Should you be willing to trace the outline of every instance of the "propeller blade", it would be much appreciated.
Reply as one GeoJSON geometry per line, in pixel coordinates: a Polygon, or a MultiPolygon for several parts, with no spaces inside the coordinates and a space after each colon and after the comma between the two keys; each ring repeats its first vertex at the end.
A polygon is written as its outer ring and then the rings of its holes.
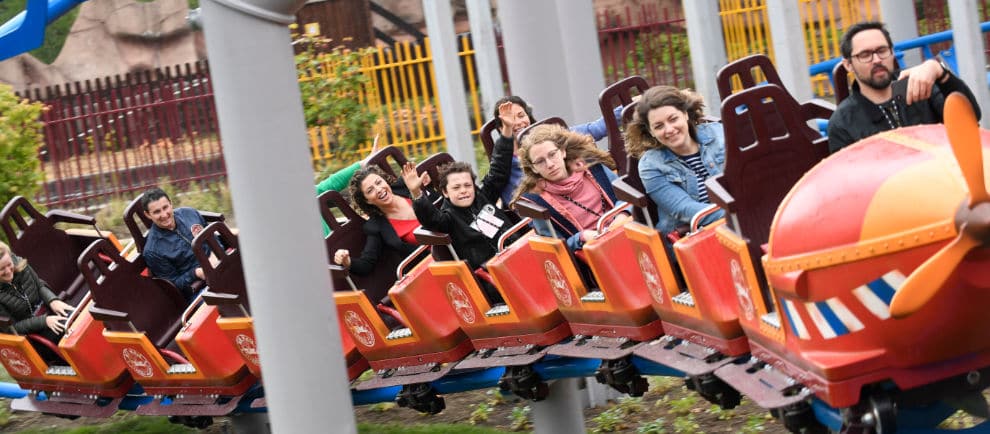
{"type": "Polygon", "coordinates": [[[964,233],[964,228],[960,228],[958,236],[948,245],[944,247],[914,270],[893,297],[890,307],[891,316],[899,319],[909,316],[918,310],[935,295],[968,252],[973,248],[979,246],[980,242],[964,233]]]}
{"type": "Polygon", "coordinates": [[[944,107],[944,123],[953,152],[963,174],[970,193],[970,206],[990,200],[990,194],[986,191],[979,126],[972,107],[968,99],[961,94],[954,92],[947,97],[944,107]]]}

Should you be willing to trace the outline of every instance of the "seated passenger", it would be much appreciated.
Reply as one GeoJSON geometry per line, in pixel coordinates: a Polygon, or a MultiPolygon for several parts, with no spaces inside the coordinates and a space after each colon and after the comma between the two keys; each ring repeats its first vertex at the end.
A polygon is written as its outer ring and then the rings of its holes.
{"type": "MultiPolygon", "coordinates": [[[[683,90],[668,86],[657,86],[647,90],[637,104],[633,118],[626,127],[626,148],[628,155],[639,159],[638,168],[641,179],[647,193],[657,206],[659,217],[655,228],[663,234],[668,234],[680,226],[689,224],[694,216],[712,206],[704,182],[710,177],[722,173],[725,160],[725,140],[721,123],[701,123],[703,102],[701,96],[689,90],[683,90]]],[[[724,211],[719,210],[701,219],[700,224],[707,225],[724,216],[724,211]]]]}
{"type": "MultiPolygon", "coordinates": [[[[527,127],[536,121],[532,113],[532,108],[521,98],[517,96],[507,96],[496,101],[494,117],[496,121],[496,127],[500,135],[494,144],[505,143],[512,143],[514,154],[518,151],[519,144],[516,140],[516,136],[527,127]]],[[[511,203],[512,193],[516,190],[523,175],[519,162],[518,155],[513,155],[510,172],[509,181],[500,193],[500,197],[504,205],[511,203]]],[[[583,124],[571,126],[569,130],[591,136],[595,142],[607,136],[607,128],[603,118],[599,118],[594,121],[583,124]]],[[[617,121],[621,122],[622,107],[614,109],[614,115],[617,121]]]]}
{"type": "MultiPolygon", "coordinates": [[[[206,279],[192,248],[193,239],[206,225],[206,221],[196,209],[185,207],[173,209],[169,195],[159,188],[155,187],[143,192],[141,199],[141,204],[145,214],[153,223],[147,234],[147,239],[142,254],[149,269],[153,275],[170,281],[181,291],[189,302],[195,297],[193,285],[206,279]]],[[[202,248],[208,253],[208,247],[205,243],[202,248]]]]}
{"type": "MultiPolygon", "coordinates": [[[[333,259],[335,263],[349,269],[353,273],[360,275],[367,275],[373,272],[376,264],[385,249],[393,249],[403,256],[409,255],[418,247],[413,232],[420,224],[414,212],[409,190],[401,180],[390,185],[384,172],[376,166],[370,166],[359,170],[351,180],[349,187],[350,199],[369,217],[362,227],[367,237],[364,248],[360,256],[352,259],[349,250],[341,249],[335,251],[333,259]]],[[[422,182],[427,185],[430,179],[426,177],[422,182]]]]}
{"type": "MultiPolygon", "coordinates": [[[[442,166],[439,170],[439,189],[445,198],[440,209],[433,205],[432,200],[422,194],[421,185],[427,174],[418,175],[411,161],[403,169],[403,176],[414,200],[413,205],[416,216],[425,229],[450,234],[452,246],[460,258],[465,260],[472,269],[479,269],[498,252],[498,238],[513,225],[505,212],[495,206],[507,181],[512,152],[511,143],[501,142],[495,146],[488,174],[484,177],[480,188],[475,185],[475,176],[470,165],[463,162],[455,162],[442,166]]],[[[500,302],[501,298],[496,290],[485,282],[481,282],[491,300],[500,302]]]]}
{"type": "MultiPolygon", "coordinates": [[[[0,316],[11,318],[13,330],[20,334],[38,334],[43,336],[54,344],[58,343],[65,329],[65,321],[73,309],[70,305],[58,299],[53,292],[28,264],[27,260],[14,256],[7,244],[0,242],[0,316]],[[51,314],[43,316],[34,316],[34,311],[43,304],[48,307],[51,314]]],[[[38,346],[39,351],[46,360],[51,360],[54,355],[46,348],[38,346]]]]}
{"type": "MultiPolygon", "coordinates": [[[[520,161],[524,176],[513,199],[524,198],[550,210],[551,222],[557,235],[565,239],[569,249],[574,250],[580,249],[586,241],[597,235],[595,227],[599,218],[618,203],[610,182],[618,177],[614,172],[605,166],[614,167],[614,161],[608,153],[597,149],[592,137],[570,131],[555,125],[542,125],[534,128],[524,137],[520,152],[520,161]],[[568,155],[598,155],[591,165],[581,158],[568,163],[568,155]]],[[[540,235],[551,236],[550,228],[544,222],[534,222],[534,227],[540,235]]],[[[615,220],[612,225],[621,224],[629,219],[628,215],[615,220]]]]}

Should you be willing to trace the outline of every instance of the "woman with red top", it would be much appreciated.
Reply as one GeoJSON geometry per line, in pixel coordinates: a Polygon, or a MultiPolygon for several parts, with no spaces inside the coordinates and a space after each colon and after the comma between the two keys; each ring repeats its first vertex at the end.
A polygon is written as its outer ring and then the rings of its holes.
{"type": "Polygon", "coordinates": [[[349,190],[352,200],[368,217],[363,229],[367,237],[365,245],[360,257],[351,258],[350,252],[345,249],[335,250],[333,259],[336,264],[349,268],[350,272],[360,275],[366,275],[373,272],[376,264],[384,249],[392,249],[404,256],[411,254],[417,246],[413,231],[420,225],[416,218],[408,190],[401,181],[390,185],[385,174],[377,166],[369,166],[358,171],[351,179],[349,190]]]}

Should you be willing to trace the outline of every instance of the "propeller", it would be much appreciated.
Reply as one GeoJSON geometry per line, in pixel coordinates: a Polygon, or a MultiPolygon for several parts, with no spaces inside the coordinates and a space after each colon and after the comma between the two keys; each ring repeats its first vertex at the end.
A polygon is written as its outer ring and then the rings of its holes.
{"type": "Polygon", "coordinates": [[[952,93],[946,99],[944,110],[945,126],[955,158],[964,176],[970,197],[964,200],[956,214],[955,221],[958,233],[956,238],[919,266],[905,281],[891,301],[890,312],[894,318],[903,318],[914,313],[936,295],[965,256],[973,249],[985,245],[990,239],[990,197],[985,186],[982,149],[979,128],[972,106],[966,97],[959,93],[952,93]]]}

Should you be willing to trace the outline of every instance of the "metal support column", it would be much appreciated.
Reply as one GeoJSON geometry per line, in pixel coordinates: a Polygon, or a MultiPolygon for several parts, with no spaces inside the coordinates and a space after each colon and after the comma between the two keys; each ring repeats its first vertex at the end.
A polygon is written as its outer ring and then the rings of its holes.
{"type": "Polygon", "coordinates": [[[771,30],[775,59],[775,65],[783,83],[794,98],[799,101],[806,101],[812,98],[811,82],[808,73],[809,67],[805,42],[803,24],[798,2],[791,0],[767,0],[767,14],[771,30]]]}
{"type": "Polygon", "coordinates": [[[467,114],[467,107],[464,82],[461,72],[457,38],[453,28],[453,17],[449,0],[423,0],[423,10],[428,30],[429,42],[436,79],[435,84],[443,121],[443,127],[447,150],[455,160],[467,162],[477,169],[470,123],[467,114]]]}
{"type": "Polygon", "coordinates": [[[564,378],[550,383],[550,392],[548,397],[543,401],[532,403],[534,426],[534,434],[567,434],[587,432],[584,421],[581,398],[578,387],[579,378],[564,378]]]}
{"type": "Polygon", "coordinates": [[[503,39],[508,73],[514,93],[520,96],[533,106],[538,119],[557,115],[570,123],[586,122],[601,116],[597,104],[597,96],[604,87],[604,81],[594,21],[593,8],[590,0],[575,1],[557,0],[553,1],[501,0],[498,5],[499,20],[503,29],[503,39]]]}
{"type": "Polygon", "coordinates": [[[332,284],[326,268],[328,259],[320,228],[320,219],[313,191],[311,161],[288,26],[305,0],[207,0],[202,3],[206,45],[210,54],[212,80],[229,181],[240,234],[240,245],[265,385],[267,405],[274,432],[325,432],[330,426],[338,433],[356,432],[332,292],[332,284]]]}
{"type": "Polygon", "coordinates": [[[706,114],[717,117],[721,117],[721,104],[715,80],[716,74],[720,68],[728,63],[720,17],[718,0],[697,0],[683,2],[687,33],[691,56],[692,69],[695,85],[695,90],[704,97],[706,114]]]}
{"type": "MultiPolygon", "coordinates": [[[[902,41],[919,37],[918,36],[916,11],[913,4],[909,4],[901,0],[879,0],[879,10],[893,41],[902,41]]],[[[919,64],[922,58],[919,50],[912,50],[905,53],[903,60],[905,67],[909,67],[919,64]]],[[[855,22],[846,24],[847,28],[855,22]]]]}
{"type": "Polygon", "coordinates": [[[467,0],[466,2],[470,24],[472,44],[475,54],[475,64],[477,68],[482,119],[487,120],[494,111],[494,102],[505,93],[496,40],[490,0],[467,0]]]}
{"type": "Polygon", "coordinates": [[[980,123],[983,128],[990,128],[990,117],[986,112],[990,107],[990,91],[987,84],[987,72],[985,67],[984,42],[980,28],[978,2],[974,0],[949,0],[949,10],[953,33],[954,48],[958,65],[959,75],[972,90],[983,112],[980,123]]]}

